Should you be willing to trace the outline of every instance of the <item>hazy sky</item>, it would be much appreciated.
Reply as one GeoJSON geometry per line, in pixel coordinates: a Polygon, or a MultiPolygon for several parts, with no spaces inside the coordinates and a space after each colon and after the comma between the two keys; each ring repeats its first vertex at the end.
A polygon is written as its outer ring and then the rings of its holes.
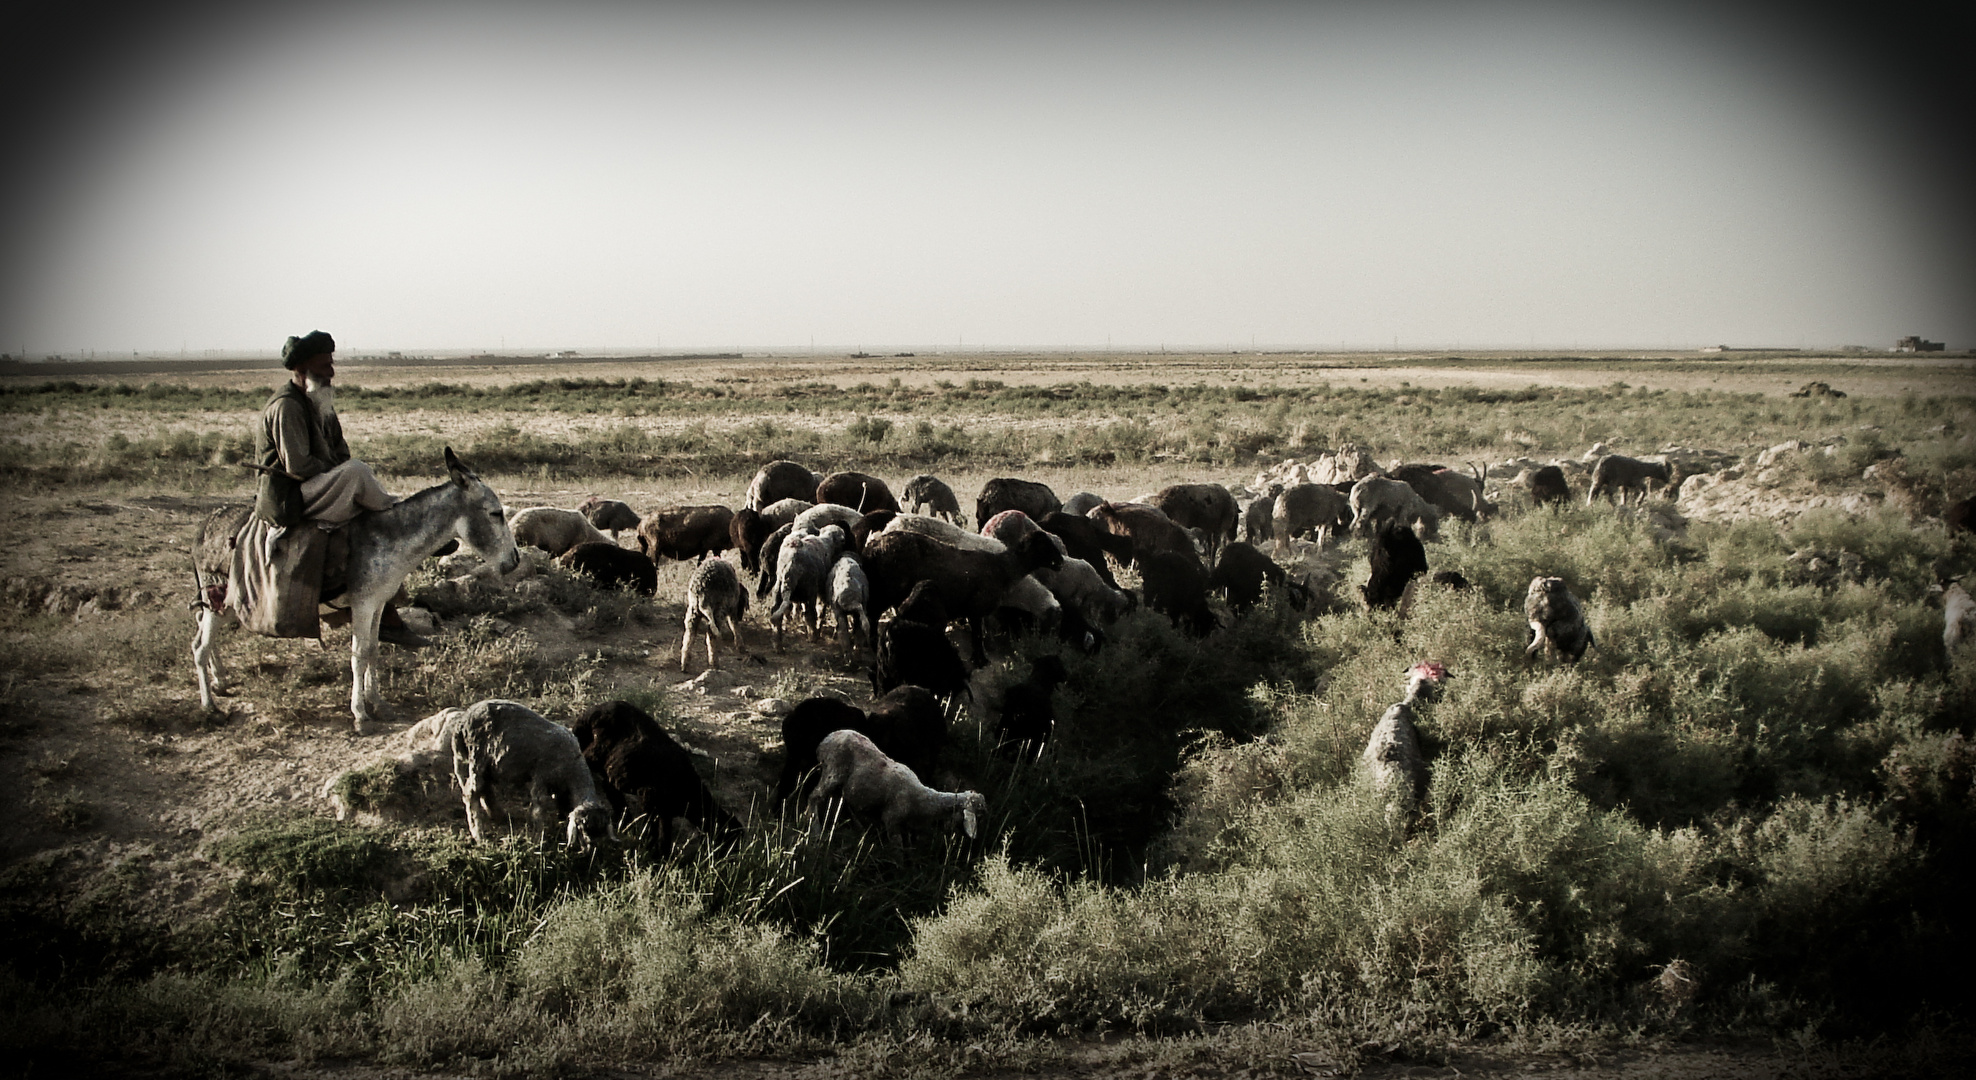
{"type": "Polygon", "coordinates": [[[18,354],[264,348],[318,326],[351,350],[761,347],[1298,346],[1505,347],[1890,344],[1903,333],[1974,345],[1967,129],[1940,68],[1961,36],[1914,9],[1874,26],[1819,21],[1790,8],[1572,4],[858,5],[462,4],[179,6],[131,24],[57,10],[6,16],[26,67],[10,73],[5,200],[0,209],[0,349],[18,354]]]}

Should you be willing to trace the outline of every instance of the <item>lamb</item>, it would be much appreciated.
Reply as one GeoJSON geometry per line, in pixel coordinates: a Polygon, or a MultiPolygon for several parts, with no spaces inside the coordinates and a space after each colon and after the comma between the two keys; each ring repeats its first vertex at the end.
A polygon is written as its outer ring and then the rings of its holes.
{"type": "Polygon", "coordinates": [[[1141,561],[1142,586],[1147,606],[1167,615],[1175,627],[1183,626],[1196,637],[1204,637],[1218,626],[1218,620],[1207,604],[1208,572],[1197,559],[1171,551],[1163,551],[1141,561]]]}
{"type": "Polygon", "coordinates": [[[659,827],[660,850],[670,850],[675,834],[672,820],[683,817],[710,837],[730,846],[743,831],[740,821],[720,807],[693,766],[692,754],[666,733],[648,713],[625,701],[610,701],[590,706],[578,719],[571,730],[593,775],[603,779],[602,791],[619,815],[644,816],[659,827]]]}
{"type": "Polygon", "coordinates": [[[1411,487],[1404,482],[1381,476],[1368,476],[1353,483],[1348,500],[1353,516],[1349,530],[1355,534],[1377,531],[1390,522],[1419,527],[1423,539],[1434,539],[1438,534],[1440,513],[1411,487]]]}
{"type": "Polygon", "coordinates": [[[998,513],[1011,509],[1021,510],[1033,520],[1040,521],[1045,515],[1061,510],[1061,502],[1046,484],[1012,478],[993,478],[986,483],[977,498],[975,527],[982,528],[998,513]]]}
{"type": "Polygon", "coordinates": [[[776,650],[783,651],[783,624],[795,607],[802,607],[812,642],[816,640],[818,632],[818,605],[827,592],[830,572],[837,553],[831,542],[823,536],[792,533],[779,550],[774,604],[769,614],[769,620],[774,628],[776,650]]]}
{"type": "Polygon", "coordinates": [[[1273,522],[1275,503],[1285,488],[1280,484],[1271,484],[1266,492],[1253,500],[1244,508],[1242,520],[1243,539],[1252,546],[1258,546],[1274,538],[1273,522]]]}
{"type": "Polygon", "coordinates": [[[1610,497],[1622,506],[1626,505],[1626,495],[1629,491],[1637,493],[1636,503],[1645,500],[1650,481],[1658,481],[1669,487],[1678,486],[1666,461],[1650,462],[1615,454],[1610,454],[1601,458],[1593,467],[1587,502],[1588,507],[1602,495],[1610,497]]]}
{"type": "Polygon", "coordinates": [[[1350,521],[1352,508],[1349,497],[1332,486],[1313,483],[1302,483],[1282,489],[1274,501],[1269,532],[1274,537],[1276,554],[1286,557],[1290,551],[1290,540],[1296,536],[1313,535],[1320,549],[1334,530],[1344,528],[1350,521]]]}
{"type": "Polygon", "coordinates": [[[639,552],[620,547],[614,543],[589,542],[575,546],[556,560],[575,574],[590,578],[598,587],[609,589],[629,587],[646,596],[653,596],[656,591],[656,568],[652,560],[639,552]]]}
{"type": "Polygon", "coordinates": [[[1944,645],[1952,660],[1963,641],[1976,634],[1976,603],[1961,583],[1953,580],[1945,580],[1943,584],[1942,597],[1945,627],[1943,637],[1944,645]]]}
{"type": "Polygon", "coordinates": [[[525,787],[532,817],[538,829],[545,830],[555,814],[567,815],[567,846],[584,851],[597,839],[615,839],[610,807],[598,790],[575,735],[517,702],[494,699],[469,705],[463,721],[449,730],[454,778],[463,794],[470,833],[475,841],[485,840],[486,820],[494,814],[493,796],[497,787],[525,787]]]}
{"type": "Polygon", "coordinates": [[[637,530],[641,519],[627,504],[616,500],[606,500],[593,495],[579,505],[578,510],[595,528],[609,532],[614,542],[622,530],[637,530]]]}
{"type": "Polygon", "coordinates": [[[1048,515],[1038,523],[1045,531],[1058,538],[1067,557],[1084,561],[1101,577],[1106,585],[1114,589],[1118,587],[1107,560],[1107,554],[1122,567],[1130,564],[1133,558],[1132,540],[1129,536],[1117,534],[1088,517],[1059,512],[1048,515]]]}
{"type": "Polygon", "coordinates": [[[830,732],[849,729],[863,733],[891,757],[914,769],[915,774],[931,775],[948,737],[946,714],[934,696],[923,687],[907,685],[896,688],[875,700],[869,713],[834,698],[814,697],[799,703],[782,721],[785,760],[775,793],[775,805],[781,807],[791,795],[798,795],[806,774],[818,767],[817,748],[830,732]]]}
{"type": "Polygon", "coordinates": [[[706,641],[708,669],[715,669],[714,638],[718,635],[721,621],[726,621],[731,642],[738,652],[742,647],[739,634],[739,622],[745,615],[748,605],[748,597],[733,567],[722,558],[699,563],[688,585],[685,607],[685,625],[680,657],[680,670],[685,671],[694,631],[702,619],[707,624],[706,641]]]}
{"type": "Polygon", "coordinates": [[[1143,571],[1149,557],[1162,552],[1182,555],[1197,562],[1199,558],[1193,540],[1187,532],[1156,508],[1142,505],[1107,502],[1091,510],[1089,517],[1115,534],[1127,536],[1131,540],[1135,561],[1143,571]]]}
{"type": "Polygon", "coordinates": [[[860,472],[846,471],[831,474],[819,481],[814,493],[814,501],[819,504],[834,503],[855,509],[859,514],[881,510],[899,511],[901,507],[882,479],[860,472]]]}
{"type": "Polygon", "coordinates": [[[765,507],[760,508],[758,512],[766,523],[774,529],[791,523],[804,512],[813,508],[816,504],[805,498],[789,498],[780,500],[765,507]]]}
{"type": "Polygon", "coordinates": [[[560,556],[581,543],[614,543],[613,539],[597,529],[578,512],[550,507],[531,507],[515,513],[510,520],[510,529],[517,546],[533,546],[547,551],[553,556],[560,556]]]}
{"type": "Polygon", "coordinates": [[[1391,470],[1390,478],[1408,484],[1428,503],[1443,515],[1450,515],[1471,523],[1493,516],[1498,508],[1483,497],[1484,483],[1480,466],[1471,466],[1475,475],[1469,476],[1438,465],[1420,464],[1405,464],[1391,470]]]}
{"type": "Polygon", "coordinates": [[[1414,721],[1414,705],[1433,699],[1443,680],[1453,677],[1440,663],[1426,662],[1409,669],[1409,682],[1405,698],[1388,709],[1374,727],[1361,757],[1361,769],[1376,791],[1389,792],[1388,819],[1397,825],[1426,788],[1427,773],[1414,721]]]}
{"type": "Polygon", "coordinates": [[[1225,486],[1214,483],[1168,485],[1152,497],[1151,504],[1183,529],[1199,529],[1205,536],[1204,548],[1211,563],[1216,557],[1222,544],[1235,539],[1240,516],[1235,499],[1225,486]]]}
{"type": "Polygon", "coordinates": [[[817,748],[821,774],[816,793],[818,801],[841,799],[843,805],[855,811],[878,814],[885,833],[896,845],[903,846],[907,829],[919,825],[947,828],[959,823],[969,840],[976,839],[979,821],[986,813],[985,799],[977,792],[944,793],[925,787],[910,768],[885,756],[869,738],[853,730],[839,730],[828,735],[817,748]]]}
{"type": "Polygon", "coordinates": [[[751,573],[760,574],[760,552],[766,540],[776,528],[764,520],[759,512],[751,508],[745,507],[735,513],[730,523],[730,545],[740,553],[742,568],[751,573]]]}
{"type": "Polygon", "coordinates": [[[792,498],[807,500],[811,499],[822,477],[794,461],[780,460],[763,466],[751,481],[746,498],[746,506],[759,512],[768,506],[781,500],[792,498]]]}
{"type": "MultiPolygon", "coordinates": [[[[1089,492],[1078,492],[1064,502],[1060,512],[1079,518],[1085,517],[1089,511],[1107,500],[1100,496],[1089,492]]],[[[1041,523],[1041,518],[1037,519],[1041,523]]]]}
{"type": "Polygon", "coordinates": [[[930,474],[920,474],[911,478],[903,488],[904,500],[910,504],[913,513],[924,513],[929,507],[933,515],[965,525],[966,519],[959,506],[957,497],[949,485],[930,474]]]}
{"type": "Polygon", "coordinates": [[[1369,551],[1370,574],[1367,582],[1361,588],[1361,595],[1368,609],[1395,608],[1404,617],[1410,608],[1416,578],[1428,571],[1424,547],[1411,530],[1396,522],[1388,522],[1380,531],[1369,551]]]}
{"type": "Polygon", "coordinates": [[[1046,654],[1035,658],[1028,679],[1009,686],[1004,693],[998,724],[998,749],[1031,761],[1040,757],[1054,729],[1055,719],[1052,697],[1054,692],[1069,676],[1061,657],[1046,654]]]}
{"type": "Polygon", "coordinates": [[[1000,607],[1012,584],[1038,568],[1060,568],[1063,557],[1045,534],[1030,535],[1015,547],[996,553],[964,549],[910,532],[886,532],[872,538],[865,551],[866,567],[872,588],[872,611],[884,612],[906,596],[920,581],[930,581],[951,615],[969,620],[974,639],[974,655],[977,666],[986,662],[982,633],[984,619],[1000,607]]]}
{"type": "Polygon", "coordinates": [[[1570,592],[1563,578],[1538,576],[1532,579],[1527,595],[1525,609],[1530,629],[1530,638],[1525,651],[1526,664],[1541,651],[1551,657],[1574,663],[1580,659],[1587,648],[1595,644],[1593,634],[1586,622],[1580,603],[1570,592]]]}
{"type": "Polygon", "coordinates": [[[875,652],[876,646],[875,625],[868,612],[870,592],[869,583],[860,561],[855,555],[843,554],[830,568],[827,580],[828,599],[835,617],[838,634],[843,637],[847,652],[854,652],[858,640],[870,640],[875,652]]]}
{"type": "Polygon", "coordinates": [[[1313,598],[1312,592],[1305,584],[1293,580],[1276,562],[1247,542],[1233,542],[1224,547],[1207,584],[1208,591],[1224,596],[1234,613],[1244,614],[1260,602],[1265,583],[1284,590],[1294,608],[1300,611],[1305,610],[1313,598]]]}
{"type": "Polygon", "coordinates": [[[639,549],[656,563],[662,556],[679,561],[690,559],[702,561],[733,546],[731,531],[733,513],[726,505],[710,505],[677,507],[655,511],[640,524],[637,532],[639,549]]]}

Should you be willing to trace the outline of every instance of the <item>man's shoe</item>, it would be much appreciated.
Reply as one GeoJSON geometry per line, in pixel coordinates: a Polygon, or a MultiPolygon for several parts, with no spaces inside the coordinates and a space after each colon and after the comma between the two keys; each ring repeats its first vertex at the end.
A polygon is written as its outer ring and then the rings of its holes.
{"type": "Polygon", "coordinates": [[[406,626],[400,625],[379,628],[379,641],[390,643],[407,649],[414,650],[431,645],[430,639],[420,635],[406,626]]]}

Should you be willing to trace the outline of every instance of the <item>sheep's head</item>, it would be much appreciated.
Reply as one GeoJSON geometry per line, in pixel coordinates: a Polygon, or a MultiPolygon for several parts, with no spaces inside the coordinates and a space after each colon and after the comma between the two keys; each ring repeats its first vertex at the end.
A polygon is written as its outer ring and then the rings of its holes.
{"type": "Polygon", "coordinates": [[[971,840],[977,838],[979,823],[986,813],[985,797],[975,791],[961,792],[957,807],[958,815],[966,836],[971,840]]]}
{"type": "Polygon", "coordinates": [[[1431,701],[1437,696],[1445,680],[1452,678],[1453,674],[1440,662],[1426,661],[1415,665],[1408,670],[1408,680],[1405,701],[1410,702],[1431,701]]]}
{"type": "Polygon", "coordinates": [[[594,842],[601,840],[612,841],[616,839],[609,808],[598,803],[584,803],[575,807],[568,816],[567,845],[570,849],[581,852],[590,850],[594,842]]]}

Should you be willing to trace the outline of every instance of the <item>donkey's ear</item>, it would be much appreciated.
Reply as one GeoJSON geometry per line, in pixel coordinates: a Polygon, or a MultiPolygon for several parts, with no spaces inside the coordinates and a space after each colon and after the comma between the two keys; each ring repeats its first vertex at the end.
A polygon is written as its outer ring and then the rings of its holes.
{"type": "Polygon", "coordinates": [[[448,446],[444,450],[444,459],[449,473],[453,482],[463,487],[469,486],[469,482],[473,477],[471,470],[460,460],[448,446]]]}

